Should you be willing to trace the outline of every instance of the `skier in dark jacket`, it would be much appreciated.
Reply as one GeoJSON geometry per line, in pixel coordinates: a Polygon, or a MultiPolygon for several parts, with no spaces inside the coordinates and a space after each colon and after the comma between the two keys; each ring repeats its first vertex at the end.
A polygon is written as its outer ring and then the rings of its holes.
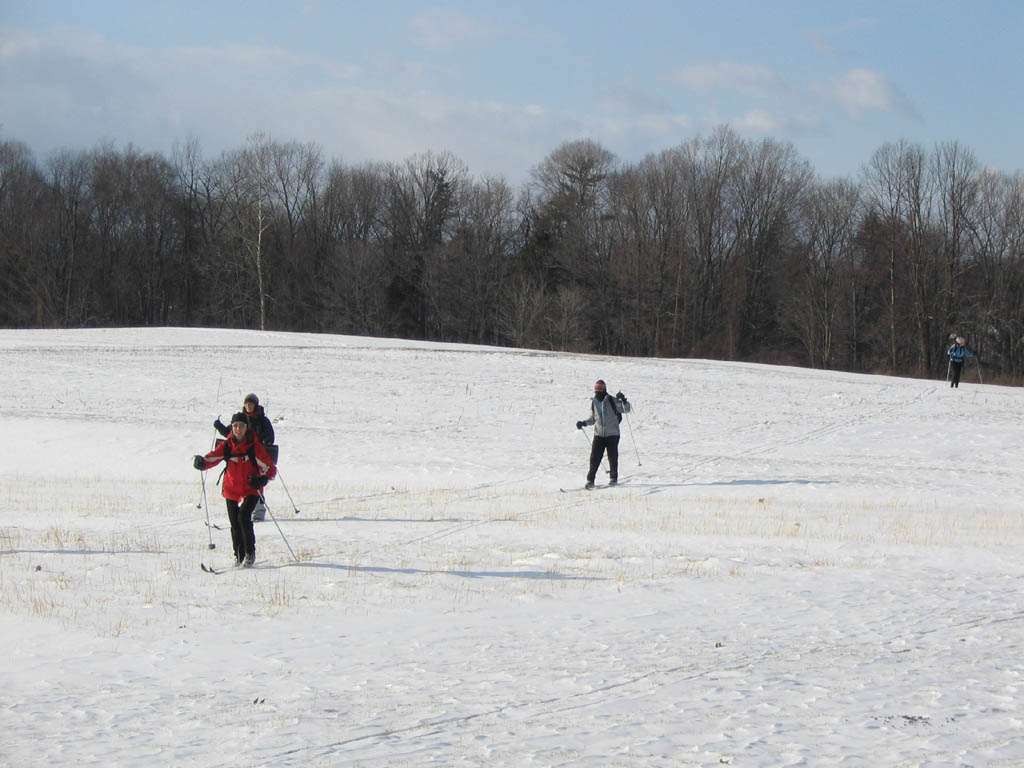
{"type": "MultiPolygon", "coordinates": [[[[274,429],[270,420],[265,414],[265,410],[259,403],[258,397],[254,393],[248,393],[243,402],[243,411],[248,425],[255,433],[260,442],[264,445],[273,445],[275,441],[274,429]]],[[[229,427],[223,424],[218,417],[214,423],[214,427],[223,437],[227,437],[230,431],[229,427]]]]}
{"type": "Polygon", "coordinates": [[[965,346],[965,338],[958,336],[953,344],[948,348],[947,353],[950,360],[950,373],[951,371],[950,386],[958,388],[962,371],[963,370],[965,358],[976,356],[965,346]]]}
{"type": "Polygon", "coordinates": [[[618,445],[620,438],[619,424],[622,414],[630,411],[631,407],[624,394],[620,391],[613,398],[608,395],[604,380],[598,380],[594,386],[594,396],[591,402],[591,412],[588,419],[576,422],[577,429],[593,424],[595,427],[591,450],[590,462],[586,485],[587,490],[593,488],[598,468],[605,452],[607,451],[610,473],[610,486],[618,483],[618,445]]]}
{"type": "Polygon", "coordinates": [[[255,558],[255,539],[252,521],[252,511],[259,501],[263,486],[276,476],[276,467],[266,448],[256,437],[254,431],[249,429],[249,422],[244,412],[233,415],[229,437],[204,456],[196,455],[193,459],[193,467],[202,471],[210,468],[222,461],[227,462],[222,484],[222,494],[225,499],[231,528],[231,533],[236,565],[252,568],[255,558]]]}

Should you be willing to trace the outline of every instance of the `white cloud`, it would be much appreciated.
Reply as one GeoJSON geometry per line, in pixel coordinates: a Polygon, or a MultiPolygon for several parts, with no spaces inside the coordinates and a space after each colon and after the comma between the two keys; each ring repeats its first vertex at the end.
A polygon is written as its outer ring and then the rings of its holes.
{"type": "Polygon", "coordinates": [[[410,37],[413,43],[427,49],[436,50],[446,49],[465,42],[477,42],[489,40],[496,36],[496,30],[464,14],[443,10],[433,10],[414,17],[411,22],[412,30],[410,37]]]}
{"type": "Polygon", "coordinates": [[[669,75],[668,80],[690,91],[729,90],[760,98],[774,96],[787,91],[788,87],[784,79],[774,71],[766,67],[727,62],[687,66],[679,69],[669,75]]]}
{"type": "Polygon", "coordinates": [[[4,137],[26,141],[41,158],[59,148],[87,149],[106,139],[117,145],[131,143],[145,151],[169,151],[175,142],[195,138],[208,157],[243,145],[248,135],[261,130],[276,139],[317,143],[326,157],[349,163],[398,161],[427,150],[449,150],[464,160],[474,173],[501,174],[518,183],[527,170],[563,139],[570,116],[538,104],[508,104],[496,99],[464,100],[423,87],[424,79],[406,68],[399,78],[392,73],[402,68],[397,60],[384,78],[378,69],[365,70],[339,61],[277,47],[248,45],[152,49],[122,45],[74,29],[34,36],[0,29],[0,44],[6,77],[0,79],[0,110],[4,137]]]}
{"type": "Polygon", "coordinates": [[[778,117],[763,109],[754,109],[731,122],[732,124],[739,132],[773,133],[781,130],[782,126],[782,122],[778,117]]]}
{"type": "MultiPolygon", "coordinates": [[[[608,87],[592,112],[544,102],[513,103],[490,94],[476,100],[443,93],[433,65],[428,71],[403,58],[374,59],[362,67],[340,60],[274,46],[234,45],[149,49],[124,45],[72,29],[35,36],[0,29],[0,45],[6,78],[0,79],[0,108],[5,136],[25,141],[41,156],[60,147],[87,149],[103,139],[165,153],[177,141],[195,137],[208,157],[243,145],[246,137],[259,130],[277,139],[317,143],[326,157],[348,163],[397,161],[427,150],[454,152],[476,173],[501,173],[515,183],[558,144],[570,138],[591,137],[628,159],[671,146],[706,126],[728,121],[744,133],[789,136],[821,132],[821,121],[803,115],[803,104],[787,110],[780,102],[796,94],[770,69],[727,64],[679,69],[675,81],[690,89],[727,88],[777,99],[762,109],[714,104],[689,106],[689,113],[678,111],[649,84],[622,79],[608,87]],[[721,107],[743,113],[714,120],[696,114],[721,107]]],[[[899,92],[881,79],[853,71],[820,90],[848,110],[892,108],[901,104],[899,92]]]]}
{"type": "Polygon", "coordinates": [[[0,58],[9,58],[36,53],[40,48],[40,40],[35,36],[19,30],[7,28],[0,33],[0,58]]]}
{"type": "Polygon", "coordinates": [[[666,114],[671,112],[671,104],[665,99],[656,93],[627,81],[619,81],[607,86],[598,103],[599,107],[609,112],[629,114],[641,113],[646,114],[666,114]]]}
{"type": "Polygon", "coordinates": [[[850,70],[839,76],[832,78],[829,84],[821,89],[827,98],[837,103],[852,117],[859,117],[867,111],[877,111],[894,112],[905,117],[916,117],[916,111],[908,98],[900,89],[875,70],[857,68],[850,70]]]}
{"type": "Polygon", "coordinates": [[[744,114],[730,120],[729,124],[742,134],[791,136],[812,133],[821,133],[826,129],[821,117],[804,114],[782,114],[762,109],[753,109],[744,114]]]}
{"type": "Polygon", "coordinates": [[[878,26],[878,20],[874,18],[857,18],[838,25],[822,29],[812,29],[804,31],[804,37],[817,53],[835,57],[852,55],[853,50],[848,47],[846,41],[853,32],[878,26]],[[840,48],[832,41],[837,38],[844,41],[844,47],[840,48]]]}
{"type": "Polygon", "coordinates": [[[683,133],[693,130],[695,123],[691,117],[682,114],[664,115],[647,114],[637,117],[633,122],[633,127],[638,131],[656,137],[666,136],[675,138],[683,133]]]}

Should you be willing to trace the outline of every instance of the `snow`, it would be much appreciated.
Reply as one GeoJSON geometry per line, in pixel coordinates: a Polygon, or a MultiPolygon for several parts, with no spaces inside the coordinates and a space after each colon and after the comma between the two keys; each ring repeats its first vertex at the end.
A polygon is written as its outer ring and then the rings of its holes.
{"type": "Polygon", "coordinates": [[[0,468],[0,630],[7,659],[0,677],[0,764],[112,766],[1024,766],[1024,390],[963,382],[958,390],[939,382],[694,360],[630,359],[335,336],[196,329],[0,331],[0,412],[7,451],[0,468]],[[190,461],[212,445],[214,417],[229,417],[249,391],[258,393],[279,434],[281,478],[266,490],[274,519],[257,524],[257,569],[235,570],[215,471],[202,478],[190,461]],[[634,407],[622,426],[620,488],[560,493],[584,483],[588,445],[576,428],[597,377],[626,392],[634,407]],[[228,569],[216,576],[202,572],[200,563],[228,569]]]}

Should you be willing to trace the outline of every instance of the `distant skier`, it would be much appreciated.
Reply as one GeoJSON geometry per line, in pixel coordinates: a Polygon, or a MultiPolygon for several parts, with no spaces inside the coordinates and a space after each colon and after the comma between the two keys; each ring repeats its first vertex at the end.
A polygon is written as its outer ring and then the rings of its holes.
{"type": "MultiPolygon", "coordinates": [[[[265,413],[264,407],[260,405],[258,397],[253,393],[248,393],[244,399],[242,412],[246,418],[249,427],[268,450],[271,457],[276,464],[278,457],[278,452],[275,444],[275,433],[272,423],[265,413]]],[[[266,506],[261,499],[252,512],[252,521],[259,522],[264,521],[266,514],[266,506]]],[[[230,431],[229,427],[224,425],[219,418],[214,421],[214,427],[222,436],[227,437],[230,431]]]]}
{"type": "Polygon", "coordinates": [[[228,438],[204,456],[196,455],[193,459],[193,466],[198,470],[207,470],[222,461],[227,462],[222,485],[222,494],[225,499],[229,519],[236,566],[252,567],[255,560],[255,539],[252,521],[252,512],[259,500],[262,488],[276,476],[276,467],[266,448],[256,437],[255,431],[250,429],[248,420],[243,412],[233,415],[228,438]]]}
{"type": "MultiPolygon", "coordinates": [[[[265,445],[271,445],[275,443],[275,435],[273,425],[265,413],[265,409],[259,403],[258,397],[254,393],[250,393],[245,396],[243,403],[243,411],[249,427],[254,431],[260,441],[265,445]]],[[[223,437],[227,437],[230,431],[229,427],[223,424],[219,418],[214,423],[214,427],[223,437]]]]}
{"type": "Polygon", "coordinates": [[[965,358],[970,357],[975,357],[974,353],[967,348],[963,337],[957,336],[954,343],[948,348],[947,352],[950,362],[950,386],[954,388],[958,388],[965,358]]]}
{"type": "Polygon", "coordinates": [[[606,450],[607,451],[610,473],[610,486],[618,483],[618,445],[620,438],[619,424],[623,413],[629,412],[631,407],[625,396],[620,390],[614,398],[608,395],[604,380],[598,380],[594,386],[594,396],[591,402],[591,412],[588,419],[576,422],[577,429],[581,429],[585,426],[595,425],[594,435],[591,450],[589,470],[585,488],[593,489],[597,471],[606,450]]]}

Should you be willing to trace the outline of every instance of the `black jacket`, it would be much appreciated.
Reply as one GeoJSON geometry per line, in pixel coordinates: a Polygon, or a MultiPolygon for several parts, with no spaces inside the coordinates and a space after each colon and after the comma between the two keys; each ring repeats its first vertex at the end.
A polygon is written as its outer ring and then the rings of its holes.
{"type": "MultiPolygon", "coordinates": [[[[272,445],[275,441],[275,436],[274,429],[270,420],[265,414],[263,406],[257,405],[252,414],[248,414],[244,409],[240,412],[248,423],[250,429],[254,431],[262,444],[267,445],[272,445]]],[[[215,424],[218,432],[225,437],[230,433],[230,426],[221,424],[219,426],[215,424]]]]}

